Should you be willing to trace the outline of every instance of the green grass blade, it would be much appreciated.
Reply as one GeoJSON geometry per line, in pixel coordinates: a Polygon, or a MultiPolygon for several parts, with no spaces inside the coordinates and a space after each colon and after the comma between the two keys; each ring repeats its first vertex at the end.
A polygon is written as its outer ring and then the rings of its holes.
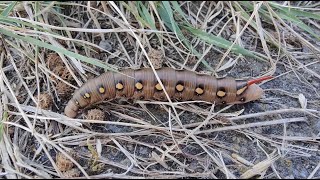
{"type": "MultiPolygon", "coordinates": [[[[161,3],[163,4],[158,6],[158,10],[159,14],[162,19],[164,23],[171,31],[175,32],[177,36],[188,49],[199,58],[201,58],[202,55],[192,47],[188,40],[185,38],[177,24],[174,20],[172,11],[169,3],[167,2],[163,2],[161,3]]],[[[214,70],[203,58],[201,62],[207,68],[212,71],[214,71],[214,70]]]]}
{"type": "MultiPolygon", "coordinates": [[[[135,18],[136,19],[145,26],[149,27],[148,26],[148,23],[141,17],[137,11],[138,10],[133,8],[137,8],[137,5],[136,5],[133,7],[132,7],[126,3],[124,2],[120,2],[123,6],[133,14],[135,18]]],[[[132,3],[134,3],[133,1],[132,3]]],[[[137,1],[136,3],[138,3],[137,1]]]]}
{"type": "Polygon", "coordinates": [[[287,20],[293,23],[319,40],[320,40],[320,36],[314,32],[311,28],[300,19],[297,17],[312,18],[313,18],[317,20],[320,20],[320,14],[310,13],[312,12],[306,12],[298,9],[285,7],[281,7],[275,3],[270,3],[272,7],[276,8],[280,11],[278,11],[278,15],[282,18],[287,20]]]}
{"type": "Polygon", "coordinates": [[[277,14],[282,18],[287,20],[290,21],[296,25],[300,28],[304,30],[312,35],[319,40],[320,40],[320,36],[315,33],[311,28],[302,21],[296,17],[291,14],[286,13],[288,12],[285,12],[277,14]]]}
{"type": "Polygon", "coordinates": [[[279,5],[278,4],[273,2],[269,2],[269,3],[271,6],[283,11],[287,13],[289,13],[297,17],[300,16],[298,17],[312,18],[318,20],[320,20],[320,13],[314,13],[301,10],[293,7],[291,8],[287,7],[283,7],[279,5]]]}
{"type": "Polygon", "coordinates": [[[180,32],[180,28],[178,27],[176,22],[173,17],[173,13],[169,3],[168,1],[163,1],[162,3],[164,7],[165,12],[166,11],[168,19],[166,20],[169,20],[172,29],[171,30],[175,32],[179,38],[183,36],[181,30],[180,32]]]}
{"type": "MultiPolygon", "coordinates": [[[[22,27],[21,24],[26,26],[31,27],[34,29],[36,29],[40,30],[44,32],[48,32],[52,33],[54,32],[48,31],[48,30],[41,27],[41,26],[30,24],[32,23],[22,21],[22,20],[10,18],[0,15],[0,24],[1,22],[10,24],[15,26],[16,27],[22,27]]],[[[60,35],[56,33],[54,33],[57,35],[60,35]]]]}
{"type": "Polygon", "coordinates": [[[142,2],[136,2],[138,3],[138,7],[137,5],[139,13],[141,16],[143,18],[150,29],[157,30],[155,24],[155,23],[147,9],[143,4],[142,2]]]}
{"type": "MultiPolygon", "coordinates": [[[[313,18],[317,20],[320,20],[320,14],[317,14],[300,10],[298,9],[285,7],[281,7],[281,6],[275,3],[270,2],[269,4],[273,7],[279,10],[275,10],[279,16],[280,17],[289,21],[295,24],[300,28],[304,30],[314,36],[315,38],[320,39],[320,36],[316,34],[313,30],[300,19],[297,17],[312,18],[313,18]]],[[[264,6],[262,6],[259,10],[259,11],[263,17],[269,20],[271,19],[265,14],[268,14],[268,12],[266,11],[264,6]]],[[[239,3],[243,5],[250,10],[253,10],[253,6],[250,2],[246,1],[240,1],[239,3]]]]}
{"type": "Polygon", "coordinates": [[[175,1],[171,1],[171,3],[173,7],[175,10],[176,11],[180,14],[180,16],[184,19],[185,23],[188,23],[186,16],[187,18],[187,16],[182,10],[180,7],[180,5],[175,1]]]}
{"type": "Polygon", "coordinates": [[[10,5],[6,8],[5,9],[1,14],[3,16],[7,17],[11,11],[12,11],[14,7],[17,3],[17,1],[12,1],[14,2],[10,3],[10,5]]]}
{"type": "Polygon", "coordinates": [[[36,39],[31,37],[21,36],[13,33],[4,29],[0,29],[0,33],[9,36],[13,38],[19,39],[35,45],[41,47],[45,48],[61,53],[65,55],[70,56],[85,62],[93,65],[113,71],[118,72],[112,68],[101,62],[96,59],[86,57],[81,55],[67,50],[63,48],[52,45],[36,39]]]}
{"type": "MultiPolygon", "coordinates": [[[[239,4],[238,3],[234,3],[236,11],[241,13],[241,17],[243,17],[247,22],[250,18],[250,16],[247,12],[247,11],[242,8],[242,6],[240,6],[240,4],[245,4],[243,5],[251,11],[253,11],[253,7],[248,1],[247,3],[244,1],[239,1],[239,4]]],[[[251,21],[250,24],[255,30],[257,30],[257,26],[255,22],[253,21],[251,21]]]]}
{"type": "MultiPolygon", "coordinates": [[[[203,31],[189,26],[185,26],[185,28],[199,38],[210,44],[212,44],[221,48],[225,49],[229,49],[230,47],[233,43],[221,37],[216,36],[212,34],[207,33],[203,31]]],[[[251,57],[257,58],[263,60],[263,59],[252,52],[241,47],[240,46],[235,44],[230,51],[233,52],[251,57]]]]}
{"type": "Polygon", "coordinates": [[[163,21],[164,24],[172,31],[174,31],[171,23],[170,20],[168,13],[167,13],[162,5],[158,5],[160,6],[157,6],[157,9],[162,21],[163,21]]]}

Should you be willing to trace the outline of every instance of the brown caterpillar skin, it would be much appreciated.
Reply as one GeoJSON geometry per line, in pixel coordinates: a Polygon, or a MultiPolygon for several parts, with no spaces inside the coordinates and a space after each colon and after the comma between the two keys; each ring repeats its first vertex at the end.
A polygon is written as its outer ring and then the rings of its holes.
{"type": "MultiPolygon", "coordinates": [[[[239,104],[259,99],[263,95],[263,90],[257,85],[252,83],[248,86],[247,81],[240,80],[236,80],[232,78],[224,78],[220,79],[207,75],[197,74],[197,73],[185,70],[175,70],[171,68],[161,68],[156,71],[166,90],[171,99],[175,99],[179,101],[200,100],[218,104],[239,104]]],[[[65,108],[65,114],[69,117],[73,118],[77,116],[78,110],[92,104],[106,99],[108,100],[123,97],[131,99],[150,100],[167,101],[167,97],[159,84],[151,68],[145,68],[137,70],[127,69],[120,72],[122,73],[106,72],[95,78],[90,80],[84,84],[75,93],[65,108]]]]}

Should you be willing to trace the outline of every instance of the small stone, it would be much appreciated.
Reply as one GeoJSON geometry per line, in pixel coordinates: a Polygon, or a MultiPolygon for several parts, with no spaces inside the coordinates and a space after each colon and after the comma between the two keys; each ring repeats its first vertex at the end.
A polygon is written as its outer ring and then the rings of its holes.
{"type": "Polygon", "coordinates": [[[100,47],[105,50],[107,51],[111,51],[113,49],[111,43],[111,41],[109,40],[102,40],[101,42],[100,40],[99,47],[100,47]]]}

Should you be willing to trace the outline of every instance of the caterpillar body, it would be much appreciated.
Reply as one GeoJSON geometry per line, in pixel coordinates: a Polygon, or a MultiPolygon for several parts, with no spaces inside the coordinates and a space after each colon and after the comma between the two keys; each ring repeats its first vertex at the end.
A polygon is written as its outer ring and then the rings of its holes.
{"type": "Polygon", "coordinates": [[[156,72],[163,86],[161,86],[151,68],[143,68],[138,70],[128,69],[122,70],[121,73],[108,72],[104,73],[97,77],[86,82],[77,90],[75,92],[65,108],[65,115],[72,118],[77,116],[78,110],[94,103],[104,100],[109,100],[121,97],[123,97],[131,99],[167,101],[167,97],[163,88],[164,87],[169,97],[176,100],[181,101],[198,100],[210,102],[217,104],[239,104],[259,99],[263,95],[263,91],[258,85],[254,84],[272,77],[269,76],[247,81],[243,80],[237,80],[231,77],[223,78],[216,78],[212,76],[201,74],[186,70],[177,70],[170,68],[165,68],[157,69],[156,72]]]}

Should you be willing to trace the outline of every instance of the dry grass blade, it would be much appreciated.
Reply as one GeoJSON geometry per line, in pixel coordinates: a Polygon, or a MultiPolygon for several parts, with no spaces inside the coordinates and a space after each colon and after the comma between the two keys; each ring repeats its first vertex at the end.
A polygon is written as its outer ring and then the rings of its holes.
{"type": "Polygon", "coordinates": [[[220,131],[224,131],[235,130],[245,128],[255,127],[271,125],[287,123],[296,122],[306,122],[307,120],[307,118],[305,117],[298,117],[296,118],[289,118],[276,120],[264,122],[250,123],[242,125],[236,125],[224,127],[212,129],[213,130],[205,130],[197,132],[196,134],[203,133],[208,133],[220,131]]]}
{"type": "Polygon", "coordinates": [[[278,154],[274,154],[269,158],[267,158],[267,159],[256,164],[251,168],[240,176],[240,178],[244,179],[248,179],[253,177],[253,176],[262,174],[265,171],[277,160],[280,158],[278,154]]]}
{"type": "MultiPolygon", "coordinates": [[[[310,178],[319,178],[320,96],[318,91],[320,75],[319,3],[310,1],[258,2],[241,1],[227,2],[191,1],[175,2],[111,1],[37,2],[33,1],[0,2],[0,151],[0,178],[69,178],[78,179],[101,178],[124,178],[128,179],[163,178],[233,178],[310,178]],[[230,77],[246,80],[270,74],[275,77],[258,85],[266,92],[260,100],[244,104],[222,105],[201,101],[189,101],[179,102],[169,98],[164,82],[157,73],[156,68],[169,67],[179,70],[188,70],[221,78],[230,77]],[[130,101],[126,98],[109,99],[80,110],[75,119],[65,116],[64,109],[73,92],[85,82],[108,70],[116,72],[122,69],[136,69],[150,67],[169,100],[165,102],[152,100],[138,100],[130,101]]],[[[201,82],[196,79],[196,84],[202,86],[201,82]]],[[[211,92],[204,88],[204,93],[211,92]]]]}
{"type": "Polygon", "coordinates": [[[320,161],[317,166],[315,168],[310,174],[308,177],[308,179],[310,179],[314,178],[315,175],[320,168],[320,161]]]}

